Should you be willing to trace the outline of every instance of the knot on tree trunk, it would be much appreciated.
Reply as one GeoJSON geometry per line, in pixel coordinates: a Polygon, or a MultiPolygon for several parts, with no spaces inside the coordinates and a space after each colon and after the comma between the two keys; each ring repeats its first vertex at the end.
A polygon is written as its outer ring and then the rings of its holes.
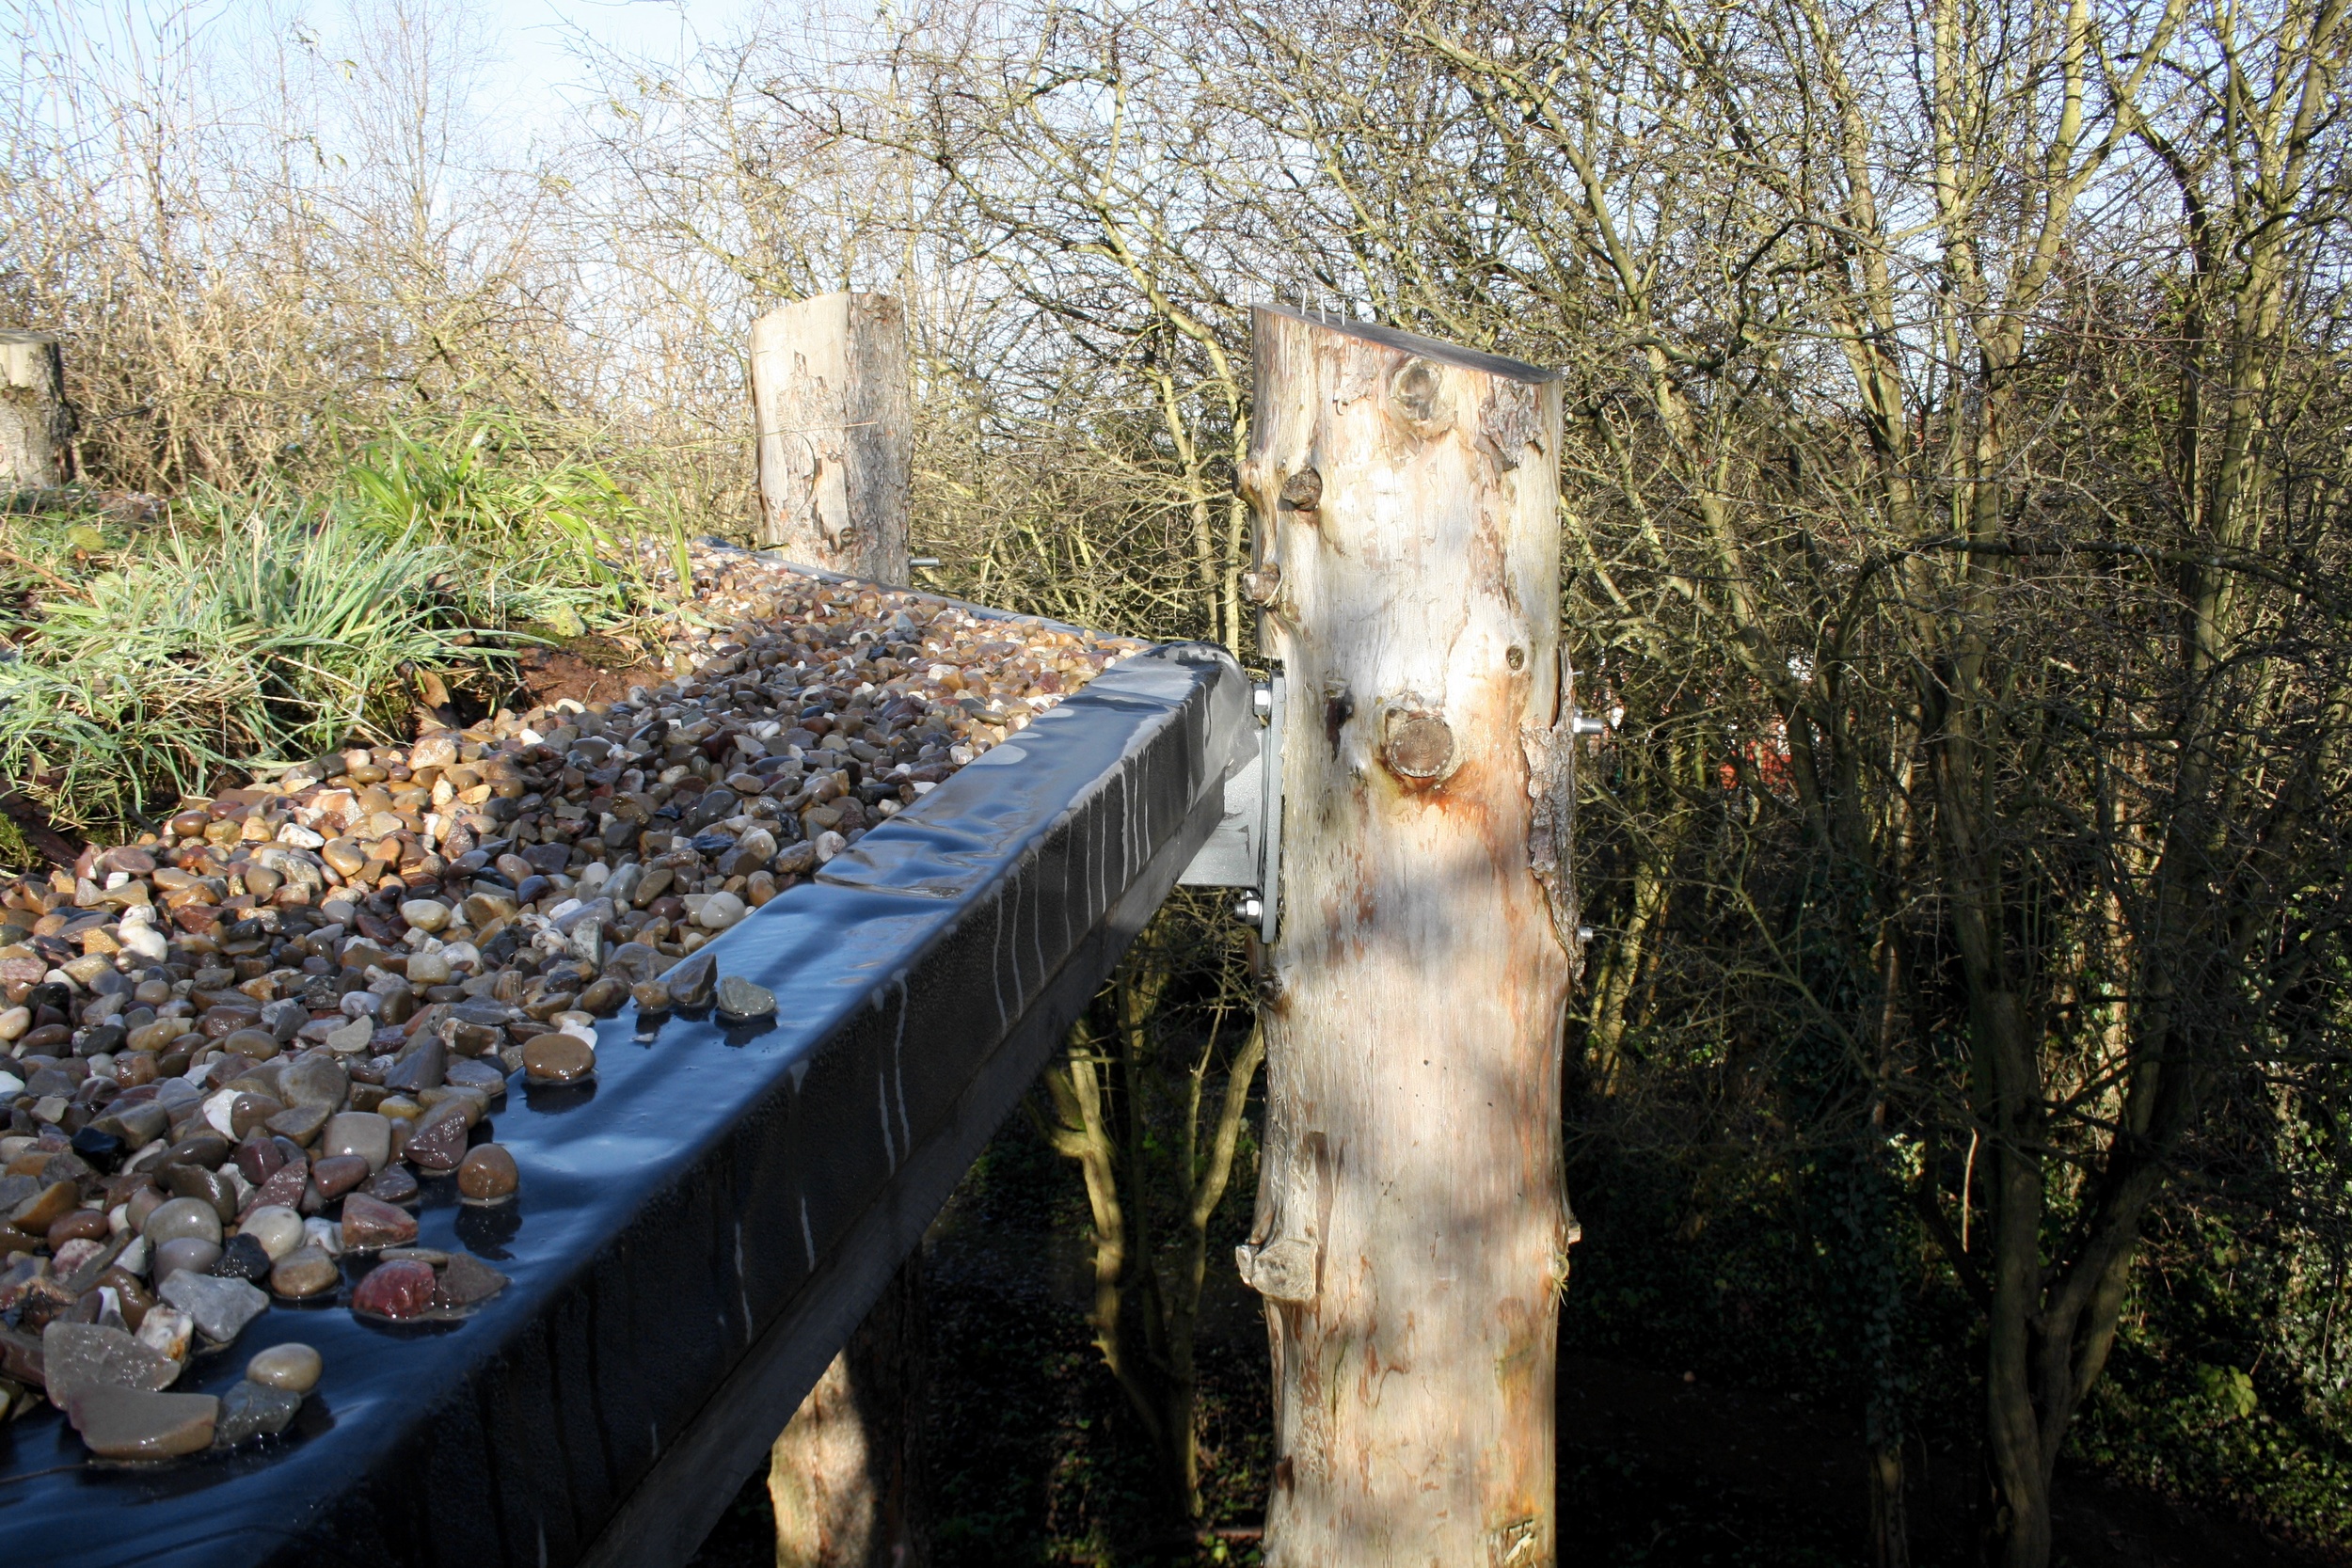
{"type": "Polygon", "coordinates": [[[1411,698],[1393,701],[1384,708],[1380,754],[1389,769],[1410,786],[1425,787],[1441,782],[1459,766],[1459,753],[1452,728],[1441,715],[1411,698]]]}

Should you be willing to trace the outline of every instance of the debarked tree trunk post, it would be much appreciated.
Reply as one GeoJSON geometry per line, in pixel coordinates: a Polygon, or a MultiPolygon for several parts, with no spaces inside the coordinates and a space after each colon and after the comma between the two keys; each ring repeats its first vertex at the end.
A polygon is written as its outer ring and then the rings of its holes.
{"type": "Polygon", "coordinates": [[[919,1249],[900,1268],[843,1351],[834,1360],[771,1449],[769,1488],[776,1521],[778,1568],[920,1568],[930,1560],[921,1443],[925,1322],[919,1249]]]}
{"type": "Polygon", "coordinates": [[[782,306],[755,320],[752,334],[751,374],[756,427],[761,543],[798,562],[892,585],[908,580],[908,495],[912,459],[912,424],[904,312],[897,298],[874,293],[834,293],[782,306]]]}
{"type": "Polygon", "coordinates": [[[1535,1568],[1554,1562],[1556,1301],[1573,1232],[1562,1183],[1561,1031],[1577,928],[1566,859],[1573,728],[1558,643],[1560,389],[1550,372],[1397,332],[1261,307],[1254,315],[1256,413],[1244,485],[1262,519],[1260,562],[1248,580],[1289,682],[1280,927],[1266,997],[1267,1118],[1255,1230],[1237,1260],[1267,1307],[1277,1416],[1265,1560],[1275,1568],[1535,1568]]]}
{"type": "MultiPolygon", "coordinates": [[[[755,322],[751,353],[763,542],[797,562],[888,584],[903,584],[908,577],[908,489],[913,444],[904,317],[898,301],[884,294],[837,293],[782,306],[755,322]]],[[[919,1447],[923,1380],[920,1252],[910,1259],[772,1445],[770,1472],[780,1568],[915,1568],[929,1558],[919,1447]]]]}
{"type": "Polygon", "coordinates": [[[72,479],[72,415],[65,397],[61,354],[56,335],[8,328],[0,331],[0,493],[55,488],[72,479]]]}

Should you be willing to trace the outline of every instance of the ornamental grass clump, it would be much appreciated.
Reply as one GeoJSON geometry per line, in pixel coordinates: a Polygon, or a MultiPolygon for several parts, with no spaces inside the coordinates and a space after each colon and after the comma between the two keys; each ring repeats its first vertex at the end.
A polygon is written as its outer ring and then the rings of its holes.
{"type": "Polygon", "coordinates": [[[642,507],[599,466],[574,458],[541,454],[555,440],[512,415],[493,411],[468,415],[438,434],[395,429],[371,441],[342,475],[335,503],[341,514],[387,537],[413,539],[448,551],[469,568],[463,592],[472,611],[485,622],[500,617],[562,640],[616,628],[636,616],[641,586],[629,540],[646,529],[642,507]]]}
{"type": "MultiPolygon", "coordinates": [[[[24,532],[80,530],[103,548],[72,551],[78,576],[45,570],[35,594],[0,619],[8,646],[0,664],[0,774],[61,827],[86,830],[141,818],[186,795],[202,794],[225,769],[254,770],[308,757],[354,736],[385,742],[405,736],[410,705],[405,673],[493,660],[454,589],[478,598],[485,590],[449,547],[408,530],[392,535],[337,511],[213,499],[178,512],[173,523],[127,534],[95,533],[88,520],[11,519],[24,532]]],[[[67,562],[30,539],[12,556],[67,562]]]]}

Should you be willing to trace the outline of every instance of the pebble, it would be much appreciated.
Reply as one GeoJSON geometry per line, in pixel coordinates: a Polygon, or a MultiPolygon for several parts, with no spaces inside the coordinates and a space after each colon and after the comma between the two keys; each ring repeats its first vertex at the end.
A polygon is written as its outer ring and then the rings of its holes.
{"type": "Polygon", "coordinates": [[[246,1216],[240,1227],[241,1237],[254,1238],[273,1262],[281,1261],[303,1244],[306,1232],[301,1215],[293,1208],[272,1205],[255,1210],[246,1216]]]}
{"type": "Polygon", "coordinates": [[[696,1008],[708,1006],[713,998],[716,974],[716,957],[706,951],[684,960],[662,976],[673,1003],[683,1008],[696,1008]]]}
{"type": "Polygon", "coordinates": [[[314,1244],[305,1244],[278,1262],[271,1272],[270,1289],[278,1295],[293,1299],[305,1299],[334,1289],[341,1279],[340,1268],[324,1249],[314,1244]]]}
{"type": "Polygon", "coordinates": [[[716,991],[717,1010],[722,1019],[736,1022],[750,1022],[772,1016],[776,1010],[776,999],[771,991],[740,976],[730,975],[721,979],[716,991]]]}
{"type": "Polygon", "coordinates": [[[248,1363],[246,1373],[247,1380],[299,1395],[306,1394],[316,1386],[323,1370],[323,1358],[315,1348],[296,1340],[273,1346],[259,1353],[248,1363]]]}
{"type": "Polygon", "coordinates": [[[82,1390],[69,1407],[69,1418],[92,1453],[104,1459],[145,1460],[170,1458],[200,1451],[212,1445],[220,1402],[211,1395],[157,1393],[107,1387],[82,1390]]]}
{"type": "Polygon", "coordinates": [[[357,1192],[343,1200],[341,1227],[342,1248],[345,1253],[367,1253],[411,1243],[416,1239],[419,1227],[416,1218],[397,1206],[357,1192]]]}
{"type": "Polygon", "coordinates": [[[437,1286],[438,1299],[449,1306],[460,1307],[473,1306],[497,1294],[510,1283],[509,1277],[469,1255],[459,1254],[451,1257],[440,1272],[437,1286]]]}
{"type": "Polygon", "coordinates": [[[40,1342],[42,1371],[51,1403],[60,1409],[68,1407],[76,1393],[94,1387],[129,1388],[159,1393],[178,1379],[181,1370],[180,1360],[143,1342],[123,1329],[53,1320],[43,1330],[40,1342]]]}
{"type": "Polygon", "coordinates": [[[391,1126],[387,1117],[372,1112],[344,1112],[330,1117],[320,1137],[319,1147],[325,1157],[355,1156],[365,1162],[372,1172],[384,1168],[391,1157],[391,1126]]]}
{"type": "Polygon", "coordinates": [[[329,1057],[311,1056],[294,1064],[279,1075],[280,1098],[289,1108],[323,1107],[332,1112],[342,1106],[350,1090],[350,1076],[342,1065],[329,1057]]]}
{"type": "Polygon", "coordinates": [[[461,1104],[440,1106],[417,1120],[411,1133],[403,1146],[403,1158],[421,1171],[443,1175],[455,1169],[465,1155],[469,1127],[461,1104]]]}
{"type": "MultiPolygon", "coordinates": [[[[612,703],[503,716],[473,731],[428,733],[405,750],[353,748],[179,809],[144,844],[94,850],[72,877],[0,881],[0,1135],[15,1140],[0,1187],[1,1240],[42,1267],[167,1361],[204,1324],[174,1299],[254,1290],[246,1274],[290,1299],[340,1290],[340,1252],[398,1249],[416,1239],[417,1170],[454,1170],[462,1202],[506,1202],[520,1185],[516,1155],[472,1132],[537,1040],[532,1077],[580,1083],[593,1069],[595,1023],[635,1002],[645,1015],[723,1001],[725,1018],[766,1016],[757,989],[731,978],[722,1000],[712,942],[1136,644],[988,619],[908,593],[821,584],[739,552],[694,546],[699,626],[680,625],[670,678],[612,703]]],[[[505,1277],[459,1255],[441,1265],[440,1300],[453,1303],[505,1277]]],[[[17,1310],[40,1276],[0,1259],[0,1307],[17,1310]]],[[[194,1418],[173,1415],[171,1434],[121,1437],[125,1453],[189,1442],[194,1418]]]]}
{"type": "Polygon", "coordinates": [[[528,1041],[523,1050],[523,1068],[530,1082],[557,1085],[580,1082],[594,1072],[596,1055],[592,1046],[573,1035],[557,1033],[538,1036],[528,1041]]]}
{"type": "Polygon", "coordinates": [[[225,1450],[283,1432],[300,1411],[302,1395],[248,1380],[238,1383],[221,1399],[212,1448],[225,1450]]]}
{"type": "Polygon", "coordinates": [[[361,1279],[353,1293],[352,1310],[391,1319],[412,1319],[431,1308],[438,1282],[432,1265],[417,1259],[399,1259],[380,1264],[361,1279]]]}
{"type": "Polygon", "coordinates": [[[158,1287],[181,1273],[207,1274],[223,1255],[220,1245],[199,1237],[183,1237],[154,1247],[151,1277],[158,1287]]]}
{"type": "Polygon", "coordinates": [[[154,1247],[185,1239],[194,1239],[216,1244],[220,1243],[223,1234],[221,1219],[215,1205],[208,1201],[192,1197],[175,1197],[162,1204],[149,1215],[141,1228],[141,1234],[154,1247]]]}
{"type": "Polygon", "coordinates": [[[176,1363],[185,1362],[191,1350],[195,1329],[194,1320],[185,1312],[176,1307],[151,1303],[144,1312],[135,1333],[139,1342],[176,1363]]]}
{"type": "Polygon", "coordinates": [[[369,1196],[389,1204],[403,1204],[414,1200],[420,1194],[420,1185],[415,1176],[404,1165],[392,1164],[371,1178],[362,1190],[369,1196]]]}
{"type": "Polygon", "coordinates": [[[265,1280],[275,1261],[259,1239],[242,1232],[230,1240],[211,1272],[215,1276],[250,1281],[265,1280]]]}
{"type": "Polygon", "coordinates": [[[467,1153],[457,1168],[457,1180],[462,1203],[482,1207],[501,1205],[514,1198],[519,1185],[518,1166],[511,1152],[497,1143],[480,1145],[467,1153]]]}
{"type": "Polygon", "coordinates": [[[165,1282],[158,1292],[164,1300],[188,1313],[205,1338],[219,1345],[230,1342],[269,1306],[267,1295],[247,1281],[181,1272],[165,1282]]]}
{"type": "Polygon", "coordinates": [[[448,906],[437,900],[427,899],[403,901],[400,907],[401,916],[410,926],[429,932],[438,932],[450,924],[452,912],[448,906]]]}
{"type": "Polygon", "coordinates": [[[323,1198],[331,1201],[357,1188],[372,1175],[368,1160],[360,1155],[344,1154],[322,1158],[311,1166],[310,1178],[323,1198]]]}

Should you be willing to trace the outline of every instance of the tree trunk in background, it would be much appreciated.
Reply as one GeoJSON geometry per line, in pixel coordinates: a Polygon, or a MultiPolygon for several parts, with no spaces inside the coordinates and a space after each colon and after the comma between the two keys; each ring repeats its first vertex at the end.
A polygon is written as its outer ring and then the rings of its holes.
{"type": "Polygon", "coordinates": [[[753,324],[751,367],[756,427],[761,542],[797,562],[890,584],[903,584],[909,576],[907,500],[911,468],[911,414],[903,310],[898,299],[882,294],[837,293],[782,306],[753,324]]]}
{"type": "Polygon", "coordinates": [[[0,330],[0,491],[44,489],[63,485],[72,476],[71,451],[72,421],[64,392],[61,354],[55,335],[19,330],[0,330]]]}
{"type": "Polygon", "coordinates": [[[1283,925],[1269,957],[1267,1123],[1254,1241],[1237,1254],[1244,1276],[1266,1300],[1275,1386],[1275,1465],[1265,1540],[1268,1568],[1535,1568],[1554,1562],[1556,1301],[1573,1227],[1563,1193],[1560,1043],[1576,925],[1565,855],[1572,727],[1557,650],[1559,386],[1548,372],[1400,333],[1262,307],[1255,312],[1256,435],[1243,484],[1267,525],[1254,588],[1294,695],[1284,753],[1283,925]]]}
{"type": "Polygon", "coordinates": [[[900,1269],[850,1342],[834,1359],[771,1449],[769,1487],[777,1523],[777,1568],[917,1568],[930,1560],[919,1442],[924,1331],[919,1250],[900,1269]]]}

